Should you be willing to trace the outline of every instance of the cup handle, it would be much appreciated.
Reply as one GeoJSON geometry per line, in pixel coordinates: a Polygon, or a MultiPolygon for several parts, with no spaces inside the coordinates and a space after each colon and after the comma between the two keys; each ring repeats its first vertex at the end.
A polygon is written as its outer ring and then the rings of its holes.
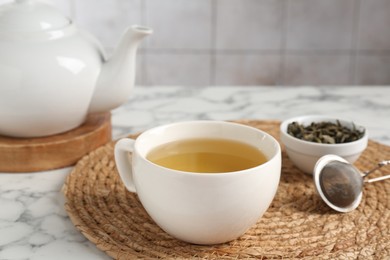
{"type": "Polygon", "coordinates": [[[128,138],[125,138],[121,139],[115,144],[114,153],[116,165],[121,179],[127,189],[131,192],[137,193],[136,192],[136,190],[133,179],[133,174],[132,165],[130,161],[129,154],[129,152],[133,152],[134,150],[134,146],[135,140],[128,138]]]}

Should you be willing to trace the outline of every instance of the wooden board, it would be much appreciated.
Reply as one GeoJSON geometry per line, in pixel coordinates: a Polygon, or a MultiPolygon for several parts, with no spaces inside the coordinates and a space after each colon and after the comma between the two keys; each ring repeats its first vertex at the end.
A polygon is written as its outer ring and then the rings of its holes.
{"type": "Polygon", "coordinates": [[[79,127],[64,133],[45,137],[33,138],[17,138],[0,136],[0,172],[9,172],[13,173],[42,171],[55,169],[73,165],[84,155],[100,146],[105,144],[111,140],[111,113],[102,113],[98,114],[89,115],[86,121],[79,127]]]}

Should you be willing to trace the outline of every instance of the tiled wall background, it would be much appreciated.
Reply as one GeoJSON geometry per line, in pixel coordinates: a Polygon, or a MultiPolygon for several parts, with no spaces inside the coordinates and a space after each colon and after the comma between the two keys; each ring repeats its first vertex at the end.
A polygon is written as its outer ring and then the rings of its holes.
{"type": "Polygon", "coordinates": [[[103,43],[109,54],[113,50],[123,31],[128,25],[135,24],[149,25],[156,32],[143,43],[138,60],[137,85],[186,85],[190,86],[209,85],[390,85],[390,0],[163,0],[51,0],[55,5],[74,20],[79,26],[92,32],[103,43]]]}

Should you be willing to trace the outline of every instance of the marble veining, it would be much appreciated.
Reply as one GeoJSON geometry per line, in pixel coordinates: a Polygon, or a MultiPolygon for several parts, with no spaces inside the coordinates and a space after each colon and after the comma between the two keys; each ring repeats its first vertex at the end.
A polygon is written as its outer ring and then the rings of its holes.
{"type": "MultiPolygon", "coordinates": [[[[118,138],[127,134],[142,131],[154,126],[177,121],[202,119],[209,120],[261,119],[272,119],[281,120],[304,114],[326,114],[350,119],[359,124],[366,126],[369,132],[370,138],[383,144],[390,145],[390,87],[350,87],[213,87],[193,88],[160,86],[162,87],[136,87],[133,95],[126,104],[112,111],[113,138],[118,138]]],[[[81,234],[73,225],[64,209],[64,199],[61,188],[72,167],[37,173],[12,174],[0,172],[0,259],[27,259],[31,260],[62,259],[110,259],[105,253],[100,251],[81,234]]]]}

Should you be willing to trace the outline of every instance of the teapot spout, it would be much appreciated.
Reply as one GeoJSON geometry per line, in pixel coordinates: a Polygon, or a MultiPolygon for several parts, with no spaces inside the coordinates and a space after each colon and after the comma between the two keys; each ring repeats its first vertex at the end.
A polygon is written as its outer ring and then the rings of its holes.
{"type": "Polygon", "coordinates": [[[104,112],[115,108],[126,102],[129,97],[134,86],[135,78],[136,57],[136,53],[138,46],[142,39],[153,32],[151,28],[137,25],[134,25],[126,30],[117,48],[111,58],[103,64],[101,70],[94,93],[89,106],[89,113],[104,112]]]}

